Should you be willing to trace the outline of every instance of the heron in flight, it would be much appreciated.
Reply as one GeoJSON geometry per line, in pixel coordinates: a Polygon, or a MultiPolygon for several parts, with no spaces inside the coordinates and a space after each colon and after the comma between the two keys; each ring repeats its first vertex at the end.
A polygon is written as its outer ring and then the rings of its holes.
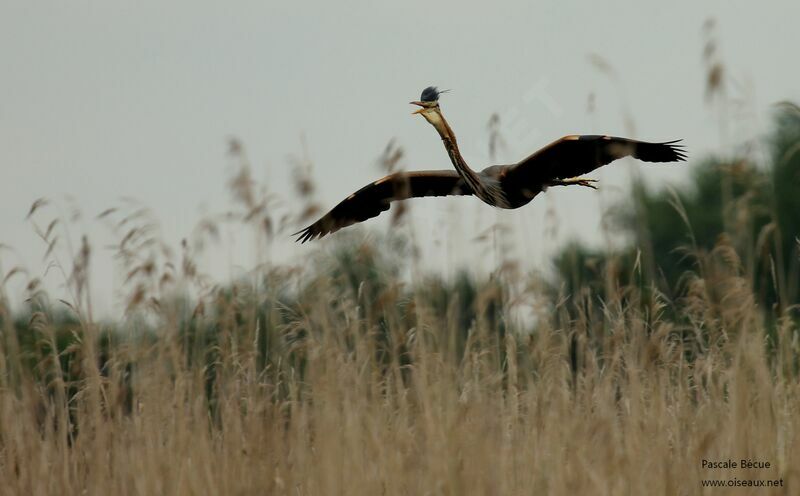
{"type": "Polygon", "coordinates": [[[391,202],[417,197],[460,195],[474,195],[487,204],[500,208],[515,209],[525,205],[548,187],[577,185],[596,189],[594,180],[580,176],[628,155],[646,162],[677,162],[685,160],[686,155],[678,140],[656,143],[602,135],[567,135],[514,164],[490,166],[479,172],[470,168],[460,153],[455,135],[442,113],[439,103],[441,92],[435,86],[423,89],[420,99],[409,103],[421,107],[413,113],[420,114],[437,130],[455,170],[438,170],[399,172],[388,175],[365,186],[347,197],[317,221],[295,234],[301,243],[319,238],[343,228],[377,216],[390,208],[391,202]]]}

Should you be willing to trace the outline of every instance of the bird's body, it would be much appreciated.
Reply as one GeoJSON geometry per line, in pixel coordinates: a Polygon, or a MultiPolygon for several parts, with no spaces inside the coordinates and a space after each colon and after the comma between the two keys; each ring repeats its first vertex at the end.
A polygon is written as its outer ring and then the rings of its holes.
{"type": "Polygon", "coordinates": [[[298,241],[303,242],[324,236],[347,226],[375,217],[389,208],[391,202],[416,197],[459,195],[473,195],[490,205],[501,208],[514,209],[524,206],[542,191],[551,186],[581,185],[593,188],[592,180],[577,177],[625,156],[631,156],[646,162],[672,162],[685,160],[685,156],[677,141],[653,143],[615,137],[594,135],[572,135],[563,137],[515,164],[490,166],[478,172],[469,168],[460,153],[454,133],[441,113],[438,104],[438,93],[435,88],[426,88],[421,101],[413,103],[422,107],[417,113],[421,113],[438,131],[455,170],[439,170],[395,173],[369,184],[345,199],[319,220],[298,233],[298,241]]]}

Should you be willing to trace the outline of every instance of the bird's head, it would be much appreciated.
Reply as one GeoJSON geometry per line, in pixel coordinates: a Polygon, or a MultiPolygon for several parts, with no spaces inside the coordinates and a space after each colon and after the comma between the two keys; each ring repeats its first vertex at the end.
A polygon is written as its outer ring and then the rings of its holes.
{"type": "Polygon", "coordinates": [[[420,108],[412,113],[421,115],[441,133],[447,131],[447,126],[441,113],[438,101],[441,94],[449,90],[444,90],[440,91],[437,87],[431,86],[424,89],[419,100],[410,102],[410,104],[419,106],[420,108]]]}

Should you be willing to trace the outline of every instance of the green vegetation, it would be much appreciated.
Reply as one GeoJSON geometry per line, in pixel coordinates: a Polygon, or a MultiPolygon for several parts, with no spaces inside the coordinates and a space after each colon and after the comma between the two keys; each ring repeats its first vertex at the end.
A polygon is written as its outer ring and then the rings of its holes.
{"type": "Polygon", "coordinates": [[[567,293],[574,294],[580,286],[590,286],[601,292],[605,288],[607,276],[624,285],[634,282],[641,286],[653,286],[673,299],[685,296],[692,275],[713,271],[715,262],[735,264],[752,290],[760,307],[769,315],[776,316],[800,302],[797,273],[800,266],[800,150],[800,112],[796,106],[787,103],[777,112],[774,132],[764,145],[767,157],[764,164],[752,158],[752,151],[744,150],[737,156],[725,158],[701,158],[692,168],[690,181],[685,189],[663,188],[653,191],[641,183],[635,184],[632,203],[617,206],[613,211],[618,234],[632,240],[630,247],[620,253],[606,254],[575,243],[568,247],[555,259],[559,282],[567,285],[567,293]],[[715,254],[709,261],[712,265],[702,265],[709,254],[715,254]],[[727,261],[718,257],[732,256],[727,261]]]}

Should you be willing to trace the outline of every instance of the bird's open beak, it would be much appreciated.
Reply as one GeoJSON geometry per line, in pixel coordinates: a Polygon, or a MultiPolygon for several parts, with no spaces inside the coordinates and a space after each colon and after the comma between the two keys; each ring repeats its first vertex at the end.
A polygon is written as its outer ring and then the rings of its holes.
{"type": "Polygon", "coordinates": [[[423,102],[419,101],[413,101],[409,103],[411,104],[420,106],[421,108],[413,112],[412,111],[412,115],[418,114],[423,112],[427,107],[426,106],[423,102]]]}

